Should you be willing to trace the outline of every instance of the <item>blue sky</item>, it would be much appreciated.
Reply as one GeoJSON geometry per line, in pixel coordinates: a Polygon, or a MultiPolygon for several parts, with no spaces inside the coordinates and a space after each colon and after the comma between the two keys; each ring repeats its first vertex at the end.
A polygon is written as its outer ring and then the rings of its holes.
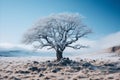
{"type": "Polygon", "coordinates": [[[83,21],[84,21],[85,24],[93,30],[93,33],[88,37],[91,39],[95,39],[95,40],[99,39],[104,36],[120,31],[120,1],[118,0],[0,0],[0,43],[8,42],[11,43],[20,43],[20,41],[22,38],[23,33],[33,25],[40,17],[47,16],[53,13],[61,13],[65,12],[76,13],[76,12],[86,17],[83,21]]]}

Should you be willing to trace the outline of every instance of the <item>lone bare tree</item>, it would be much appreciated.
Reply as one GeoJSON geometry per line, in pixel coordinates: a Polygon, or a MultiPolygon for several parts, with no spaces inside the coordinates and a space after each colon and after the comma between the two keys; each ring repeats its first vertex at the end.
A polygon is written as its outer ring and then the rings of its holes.
{"type": "Polygon", "coordinates": [[[77,45],[73,45],[71,44],[79,40],[79,38],[83,37],[92,32],[91,31],[91,30],[87,28],[87,26],[83,24],[81,20],[82,20],[81,16],[77,13],[62,13],[60,14],[54,14],[47,17],[41,18],[37,24],[35,25],[25,33],[24,37],[23,42],[27,44],[30,44],[34,42],[39,42],[40,44],[36,47],[34,48],[38,49],[49,46],[48,48],[50,49],[54,49],[56,52],[56,56],[58,61],[64,56],[62,56],[64,49],[65,51],[66,47],[70,47],[75,49],[79,49],[83,47],[86,47],[79,44],[77,45]]]}

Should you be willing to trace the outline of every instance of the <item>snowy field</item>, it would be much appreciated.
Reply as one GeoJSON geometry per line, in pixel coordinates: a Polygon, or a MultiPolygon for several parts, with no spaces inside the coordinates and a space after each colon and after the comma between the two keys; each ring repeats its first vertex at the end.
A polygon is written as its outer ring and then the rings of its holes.
{"type": "MultiPolygon", "coordinates": [[[[65,57],[68,57],[73,60],[87,59],[90,60],[103,60],[118,61],[120,58],[120,57],[116,56],[115,57],[113,52],[113,54],[111,53],[99,53],[101,54],[95,53],[91,53],[93,54],[83,54],[76,56],[71,56],[67,55],[69,56],[66,55],[65,57]]],[[[34,61],[42,61],[51,60],[55,60],[56,59],[55,54],[51,54],[55,56],[49,56],[50,54],[50,52],[48,56],[45,55],[47,54],[43,55],[43,54],[40,56],[41,55],[37,56],[27,56],[23,57],[25,56],[22,56],[18,57],[20,56],[12,57],[0,57],[0,61],[3,62],[1,61],[5,62],[3,61],[14,62],[19,62],[34,61]]]]}

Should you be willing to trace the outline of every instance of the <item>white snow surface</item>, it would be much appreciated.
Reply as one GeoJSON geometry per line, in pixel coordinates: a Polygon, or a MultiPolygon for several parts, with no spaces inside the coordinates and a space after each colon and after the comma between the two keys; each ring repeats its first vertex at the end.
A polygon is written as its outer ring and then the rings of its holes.
{"type": "MultiPolygon", "coordinates": [[[[120,57],[118,56],[114,56],[114,54],[110,53],[103,53],[99,54],[97,53],[94,53],[90,54],[83,54],[76,56],[70,57],[69,55],[68,57],[73,60],[78,60],[82,59],[91,60],[100,60],[105,61],[103,60],[117,61],[119,60],[120,62],[120,57]]],[[[42,62],[40,61],[44,62],[42,61],[52,60],[56,60],[56,57],[45,57],[35,56],[32,56],[28,57],[0,57],[0,61],[3,62],[14,62],[18,63],[25,62],[30,62],[35,61],[42,62]]]]}

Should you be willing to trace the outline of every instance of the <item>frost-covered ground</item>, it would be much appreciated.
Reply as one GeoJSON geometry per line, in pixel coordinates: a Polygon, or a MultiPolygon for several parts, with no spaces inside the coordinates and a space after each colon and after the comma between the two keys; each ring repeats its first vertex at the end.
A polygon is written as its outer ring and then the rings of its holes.
{"type": "MultiPolygon", "coordinates": [[[[7,51],[0,51],[0,61],[5,61],[3,60],[8,61],[19,61],[17,62],[21,61],[25,62],[23,61],[35,61],[33,60],[38,61],[42,61],[51,60],[55,60],[56,58],[56,54],[54,53],[48,53],[34,52],[27,51],[21,50],[11,50],[7,51]]],[[[68,57],[73,60],[86,59],[91,60],[89,59],[96,60],[109,60],[114,61],[119,60],[120,57],[119,56],[115,56],[115,53],[103,53],[97,52],[99,53],[79,53],[81,54],[76,53],[75,55],[70,53],[71,54],[67,53],[64,53],[63,55],[64,57],[68,57]]]]}
{"type": "Polygon", "coordinates": [[[78,56],[75,57],[78,58],[87,59],[91,59],[94,60],[92,59],[97,60],[107,60],[116,61],[120,59],[120,57],[115,55],[115,53],[92,53],[88,54],[82,54],[78,56]]]}
{"type": "MultiPolygon", "coordinates": [[[[119,80],[120,78],[120,58],[119,56],[115,56],[115,53],[105,53],[101,52],[91,53],[82,53],[78,54],[76,53],[75,55],[70,53],[64,53],[64,57],[68,57],[72,60],[71,64],[67,63],[67,66],[58,66],[60,65],[54,66],[59,63],[53,61],[57,60],[56,59],[55,53],[38,53],[21,50],[2,50],[1,52],[0,50],[0,55],[2,55],[0,58],[0,80],[91,80],[89,79],[98,80],[119,80]],[[84,65],[88,66],[86,67],[82,66],[84,65]],[[41,71],[39,70],[40,68],[41,70],[41,71]]],[[[69,62],[69,61],[70,60],[66,61],[69,62]]]]}
{"type": "Polygon", "coordinates": [[[73,57],[71,57],[69,58],[73,60],[63,60],[65,61],[62,61],[66,63],[62,64],[58,62],[54,62],[56,58],[57,57],[42,57],[38,56],[20,57],[0,57],[0,80],[119,80],[120,78],[120,58],[118,57],[112,57],[106,53],[104,54],[93,54],[81,55],[73,57]],[[63,65],[66,64],[68,65],[63,65]]]}
{"type": "MultiPolygon", "coordinates": [[[[51,60],[55,60],[56,58],[55,54],[50,55],[50,52],[47,57],[47,53],[43,54],[44,53],[41,54],[37,55],[39,54],[35,55],[35,53],[33,57],[33,55],[26,56],[25,54],[25,56],[21,56],[17,55],[18,56],[13,56],[7,57],[9,56],[5,57],[1,56],[0,59],[0,61],[19,61],[17,62],[21,61],[25,62],[26,61],[42,61],[51,60]],[[55,56],[52,56],[53,55],[55,56]]],[[[111,54],[113,53],[102,53],[98,54],[96,53],[92,53],[90,54],[81,54],[77,56],[71,56],[67,55],[69,56],[66,55],[65,57],[68,57],[73,60],[86,59],[91,60],[89,59],[94,60],[107,60],[116,61],[120,59],[120,57],[118,56],[113,55],[116,53],[111,54]]]]}

